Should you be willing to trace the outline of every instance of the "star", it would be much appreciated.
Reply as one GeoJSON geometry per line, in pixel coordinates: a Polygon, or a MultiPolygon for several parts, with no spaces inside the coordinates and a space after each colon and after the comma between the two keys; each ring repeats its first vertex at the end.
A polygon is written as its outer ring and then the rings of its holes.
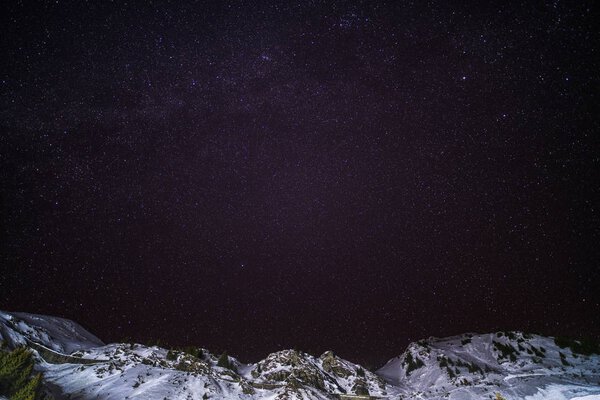
{"type": "Polygon", "coordinates": [[[333,349],[360,363],[381,364],[415,338],[515,327],[566,336],[583,332],[599,336],[600,315],[581,307],[599,304],[598,238],[596,113],[597,62],[590,5],[559,3],[534,8],[512,5],[501,8],[402,2],[308,2],[271,4],[247,1],[198,3],[184,0],[175,4],[117,6],[105,1],[92,8],[54,2],[34,7],[20,2],[7,2],[0,98],[2,121],[0,168],[1,225],[0,288],[3,308],[74,318],[106,341],[161,335],[161,342],[181,346],[182,332],[200,331],[203,348],[224,349],[247,360],[264,358],[279,343],[333,349]],[[250,346],[239,339],[240,330],[254,341],[250,346]]]}

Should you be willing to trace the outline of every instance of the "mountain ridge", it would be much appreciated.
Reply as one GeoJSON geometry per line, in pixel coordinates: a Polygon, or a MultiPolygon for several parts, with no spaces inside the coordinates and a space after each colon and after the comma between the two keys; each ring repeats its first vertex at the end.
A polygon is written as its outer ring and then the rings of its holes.
{"type": "Polygon", "coordinates": [[[401,399],[494,399],[497,393],[508,399],[600,399],[600,355],[600,349],[575,341],[563,341],[553,338],[519,332],[471,333],[444,338],[430,338],[411,343],[404,352],[392,358],[383,367],[373,372],[328,351],[317,357],[294,349],[278,351],[255,363],[245,364],[230,356],[218,356],[203,348],[188,352],[132,343],[118,343],[106,344],[75,322],[62,318],[26,313],[12,313],[0,311],[0,341],[7,342],[9,348],[28,346],[35,355],[36,365],[57,398],[100,399],[255,399],[359,399],[378,398],[401,399]]]}

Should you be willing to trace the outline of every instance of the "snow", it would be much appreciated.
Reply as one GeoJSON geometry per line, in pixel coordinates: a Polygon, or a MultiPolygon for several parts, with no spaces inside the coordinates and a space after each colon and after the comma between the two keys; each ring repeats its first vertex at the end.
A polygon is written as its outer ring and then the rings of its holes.
{"type": "Polygon", "coordinates": [[[72,321],[62,318],[23,313],[6,313],[0,311],[0,337],[14,345],[26,345],[25,337],[26,338],[56,351],[68,354],[75,351],[92,347],[103,346],[103,342],[78,324],[72,321]],[[19,331],[22,334],[14,334],[19,331]],[[12,329],[6,329],[12,326],[12,329]]]}
{"type": "Polygon", "coordinates": [[[569,385],[553,384],[546,387],[542,388],[535,394],[531,396],[527,396],[524,400],[600,400],[600,387],[593,388],[576,385],[569,385]]]}
{"type": "Polygon", "coordinates": [[[244,364],[230,356],[235,371],[217,367],[218,357],[203,348],[201,359],[178,351],[174,360],[167,360],[167,349],[136,344],[105,344],[78,324],[61,318],[21,313],[0,312],[0,340],[6,340],[10,347],[39,344],[65,356],[57,363],[46,362],[43,347],[36,351],[36,370],[43,372],[45,381],[60,391],[60,395],[84,399],[201,399],[205,396],[222,399],[331,399],[335,394],[352,393],[359,386],[367,388],[370,394],[381,398],[473,400],[494,398],[497,392],[508,400],[537,400],[541,399],[600,400],[600,356],[585,356],[573,354],[570,350],[557,347],[552,338],[515,332],[508,334],[468,334],[441,339],[433,338],[410,344],[404,353],[392,359],[375,374],[328,351],[319,357],[292,350],[277,352],[254,364],[244,364]],[[502,349],[515,349],[514,359],[502,355],[502,349]],[[418,359],[422,364],[415,364],[409,372],[409,364],[418,359]],[[88,360],[99,360],[92,365],[88,360]]]}
{"type": "Polygon", "coordinates": [[[580,395],[594,395],[600,392],[600,356],[587,357],[573,354],[569,349],[560,349],[551,338],[514,332],[508,338],[506,334],[469,334],[441,339],[432,338],[411,344],[403,355],[393,358],[382,368],[376,372],[393,385],[411,388],[414,395],[420,392],[422,398],[448,398],[452,399],[489,398],[499,392],[508,400],[528,398],[532,400],[540,398],[570,399],[580,395]],[[407,357],[409,353],[413,360],[418,357],[425,365],[407,374],[407,357]],[[502,356],[501,346],[511,346],[515,351],[515,360],[502,356]],[[450,377],[444,360],[452,360],[452,365],[448,365],[454,375],[458,369],[458,376],[450,377]],[[564,365],[560,357],[561,352],[570,366],[564,365]]]}

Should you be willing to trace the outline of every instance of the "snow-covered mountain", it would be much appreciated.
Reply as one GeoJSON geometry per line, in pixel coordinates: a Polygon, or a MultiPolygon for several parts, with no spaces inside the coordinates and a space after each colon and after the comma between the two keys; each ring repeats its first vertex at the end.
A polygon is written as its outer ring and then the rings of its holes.
{"type": "Polygon", "coordinates": [[[495,399],[498,393],[506,399],[555,399],[600,400],[600,357],[597,347],[545,337],[514,332],[477,335],[471,334],[442,339],[431,338],[411,344],[405,352],[374,373],[328,352],[318,357],[294,350],[279,351],[254,364],[244,364],[232,357],[214,355],[204,348],[186,352],[133,344],[105,344],[74,322],[59,318],[31,314],[0,312],[0,341],[6,342],[9,348],[28,345],[36,356],[36,369],[43,372],[46,386],[56,398],[85,399],[285,399],[359,399],[378,398],[401,399],[495,399]]]}
{"type": "Polygon", "coordinates": [[[586,348],[579,342],[574,342],[518,332],[499,332],[494,334],[469,334],[441,339],[433,338],[412,343],[402,355],[392,359],[376,373],[395,385],[410,389],[410,398],[439,399],[459,399],[463,400],[495,398],[497,392],[507,399],[578,399],[584,395],[586,400],[600,399],[600,358],[597,346],[586,348]],[[593,351],[597,354],[584,354],[593,351]]]}

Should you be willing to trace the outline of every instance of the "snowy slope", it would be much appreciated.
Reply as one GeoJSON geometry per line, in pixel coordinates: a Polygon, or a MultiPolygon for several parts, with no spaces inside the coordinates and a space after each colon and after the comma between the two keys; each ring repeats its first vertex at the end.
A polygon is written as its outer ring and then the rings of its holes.
{"type": "Polygon", "coordinates": [[[66,319],[54,317],[23,313],[7,313],[0,311],[0,340],[6,341],[13,347],[20,345],[26,345],[25,339],[28,339],[62,353],[70,353],[77,350],[105,345],[102,341],[74,322],[66,319]]]}
{"type": "Polygon", "coordinates": [[[353,389],[365,393],[370,390],[385,394],[387,383],[380,378],[356,365],[327,353],[320,358],[290,350],[274,353],[258,363],[247,365],[229,356],[230,368],[218,367],[218,358],[205,349],[200,349],[196,355],[136,344],[112,344],[106,345],[75,323],[63,319],[29,314],[0,312],[0,340],[8,341],[9,347],[24,345],[30,346],[37,356],[36,369],[44,373],[44,380],[58,398],[70,396],[79,399],[184,399],[189,400],[210,398],[217,399],[331,399],[342,393],[353,393],[353,389]]]}
{"type": "Polygon", "coordinates": [[[496,393],[500,393],[507,399],[536,399],[540,398],[561,399],[565,398],[569,399],[582,395],[600,395],[600,359],[599,355],[587,356],[578,354],[567,347],[563,348],[558,346],[553,338],[525,334],[518,332],[500,332],[495,334],[474,335],[470,334],[441,339],[430,338],[410,345],[405,353],[391,360],[376,373],[383,377],[389,382],[412,390],[410,397],[419,394],[419,398],[476,399],[494,398],[496,393]]]}
{"type": "Polygon", "coordinates": [[[205,349],[196,349],[192,354],[136,344],[105,344],[74,322],[59,318],[29,314],[0,312],[0,338],[11,347],[25,345],[30,347],[36,356],[36,369],[44,373],[45,384],[57,398],[90,399],[241,399],[338,399],[343,394],[395,399],[493,399],[498,392],[508,400],[520,399],[533,400],[543,399],[600,400],[600,356],[579,354],[584,351],[578,344],[557,342],[552,338],[514,332],[478,335],[470,334],[441,339],[432,338],[411,344],[403,354],[390,360],[384,367],[373,373],[328,351],[319,357],[294,350],[279,351],[254,364],[244,364],[229,356],[229,368],[218,367],[218,358],[205,349]]]}
{"type": "Polygon", "coordinates": [[[294,350],[285,350],[270,354],[267,358],[256,363],[250,371],[248,378],[259,384],[270,384],[275,383],[293,387],[301,385],[313,388],[326,393],[341,393],[369,395],[381,397],[396,392],[394,387],[386,383],[383,379],[360,366],[335,356],[330,350],[319,357],[314,357],[308,354],[294,350]]]}

